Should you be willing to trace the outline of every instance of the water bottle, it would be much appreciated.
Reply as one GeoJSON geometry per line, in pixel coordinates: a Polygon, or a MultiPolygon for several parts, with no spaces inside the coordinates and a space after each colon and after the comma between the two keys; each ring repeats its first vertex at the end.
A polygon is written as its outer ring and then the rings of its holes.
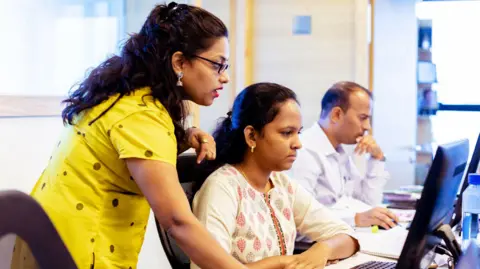
{"type": "Polygon", "coordinates": [[[469,174],[468,179],[469,186],[465,190],[462,195],[462,240],[462,247],[468,246],[470,242],[474,242],[478,244],[477,237],[479,229],[479,225],[480,203],[480,174],[469,174]]]}

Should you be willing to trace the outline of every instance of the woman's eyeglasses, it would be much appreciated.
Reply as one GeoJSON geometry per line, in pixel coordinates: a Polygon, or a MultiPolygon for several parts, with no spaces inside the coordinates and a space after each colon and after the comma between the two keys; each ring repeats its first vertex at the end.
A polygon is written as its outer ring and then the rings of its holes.
{"type": "Polygon", "coordinates": [[[218,74],[220,74],[224,72],[224,71],[228,69],[229,65],[230,64],[224,63],[219,63],[203,57],[196,55],[192,55],[195,57],[203,60],[213,64],[214,66],[218,67],[218,74]]]}

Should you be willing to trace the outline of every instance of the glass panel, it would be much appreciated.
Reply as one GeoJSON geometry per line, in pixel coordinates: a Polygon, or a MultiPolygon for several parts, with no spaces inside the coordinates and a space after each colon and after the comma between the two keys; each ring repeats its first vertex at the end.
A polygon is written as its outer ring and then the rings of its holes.
{"type": "Polygon", "coordinates": [[[101,0],[96,1],[82,0],[17,0],[0,1],[0,31],[7,41],[0,42],[0,73],[9,75],[2,77],[2,86],[0,94],[19,95],[65,95],[75,82],[79,82],[84,76],[87,69],[97,65],[111,54],[117,52],[117,45],[124,31],[123,0],[101,0]]]}
{"type": "Polygon", "coordinates": [[[438,83],[434,87],[438,92],[438,98],[439,102],[447,104],[480,104],[480,88],[476,83],[472,83],[480,74],[480,68],[477,66],[480,61],[480,35],[477,34],[480,26],[480,1],[452,1],[448,2],[425,2],[417,4],[417,15],[419,19],[428,19],[432,20],[432,60],[437,66],[437,71],[438,83]]]}

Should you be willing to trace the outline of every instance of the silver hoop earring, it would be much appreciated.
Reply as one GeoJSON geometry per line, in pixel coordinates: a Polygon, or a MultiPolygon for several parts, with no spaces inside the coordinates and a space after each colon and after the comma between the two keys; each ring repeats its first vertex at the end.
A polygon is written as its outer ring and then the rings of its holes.
{"type": "Polygon", "coordinates": [[[182,81],[181,80],[183,77],[183,72],[179,72],[178,74],[177,72],[177,77],[178,79],[176,85],[182,87],[183,85],[182,81]]]}

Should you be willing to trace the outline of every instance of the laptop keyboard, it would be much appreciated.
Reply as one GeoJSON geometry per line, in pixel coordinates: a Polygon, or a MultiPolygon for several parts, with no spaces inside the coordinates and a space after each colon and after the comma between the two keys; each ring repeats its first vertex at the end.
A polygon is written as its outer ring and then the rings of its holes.
{"type": "Polygon", "coordinates": [[[396,266],[396,262],[384,262],[374,261],[370,261],[356,266],[351,268],[352,269],[395,269],[396,266]]]}

